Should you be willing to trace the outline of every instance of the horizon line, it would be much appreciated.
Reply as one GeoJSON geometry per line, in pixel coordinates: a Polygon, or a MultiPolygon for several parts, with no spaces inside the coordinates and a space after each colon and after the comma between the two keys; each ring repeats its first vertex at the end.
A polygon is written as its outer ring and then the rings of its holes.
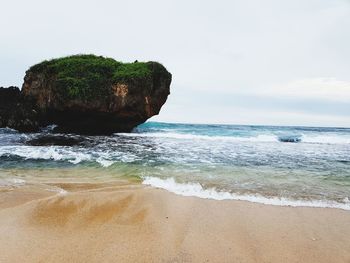
{"type": "Polygon", "coordinates": [[[213,123],[189,122],[178,122],[156,121],[148,120],[143,123],[157,123],[172,124],[189,125],[187,124],[200,125],[219,125],[238,126],[252,126],[261,127],[265,126],[274,127],[288,127],[307,128],[324,128],[343,129],[350,129],[350,126],[338,127],[340,126],[315,126],[295,125],[279,125],[273,124],[275,125],[267,124],[247,124],[227,123],[213,123]]]}

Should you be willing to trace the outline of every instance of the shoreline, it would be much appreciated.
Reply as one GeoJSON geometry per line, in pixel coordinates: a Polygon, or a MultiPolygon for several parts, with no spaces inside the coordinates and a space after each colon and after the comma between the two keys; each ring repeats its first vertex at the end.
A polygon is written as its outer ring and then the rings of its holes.
{"type": "Polygon", "coordinates": [[[295,200],[283,197],[268,197],[257,194],[254,195],[250,194],[238,194],[222,191],[218,191],[214,188],[205,189],[198,183],[189,183],[183,184],[175,182],[174,178],[163,179],[152,177],[147,177],[141,184],[157,188],[162,189],[174,194],[187,197],[193,197],[212,200],[222,201],[226,200],[248,202],[252,203],[285,207],[303,207],[318,208],[341,209],[341,210],[350,211],[350,203],[348,199],[342,203],[334,201],[310,200],[301,200],[295,199],[295,200]]]}
{"type": "Polygon", "coordinates": [[[170,193],[186,197],[193,197],[208,200],[213,200],[224,201],[224,200],[245,202],[283,207],[302,207],[319,208],[340,209],[346,211],[350,211],[350,201],[346,197],[343,201],[310,199],[291,199],[286,197],[266,196],[259,194],[239,194],[217,190],[215,187],[211,188],[203,188],[201,184],[193,182],[183,183],[177,183],[173,177],[163,179],[156,177],[146,177],[142,178],[134,176],[118,176],[113,178],[109,169],[101,169],[94,167],[82,168],[74,169],[70,168],[34,169],[26,169],[0,170],[4,176],[0,180],[0,190],[8,188],[18,188],[38,187],[43,191],[62,192],[69,191],[72,186],[81,185],[83,189],[90,185],[93,187],[99,185],[100,187],[112,184],[124,185],[137,184],[161,189],[170,193]]]}
{"type": "Polygon", "coordinates": [[[339,209],[329,208],[289,207],[267,205],[243,201],[229,200],[220,201],[180,196],[165,190],[121,180],[114,183],[83,183],[61,182],[52,184],[69,191],[67,194],[60,194],[29,186],[0,191],[0,262],[7,262],[150,262],[350,262],[350,212],[339,209]]]}

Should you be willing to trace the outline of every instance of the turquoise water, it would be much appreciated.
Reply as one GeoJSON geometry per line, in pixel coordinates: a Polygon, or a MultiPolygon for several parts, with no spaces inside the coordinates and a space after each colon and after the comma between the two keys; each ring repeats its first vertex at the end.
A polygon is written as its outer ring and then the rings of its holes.
{"type": "MultiPolygon", "coordinates": [[[[146,184],[162,188],[183,195],[217,199],[236,199],[280,205],[335,207],[350,209],[350,129],[337,128],[287,127],[257,126],[177,124],[149,122],[138,127],[131,134],[115,134],[111,136],[93,136],[59,135],[68,138],[78,139],[76,144],[68,146],[51,145],[33,146],[29,142],[34,139],[50,134],[50,129],[34,134],[21,134],[9,129],[0,129],[0,186],[11,184],[14,174],[10,171],[41,169],[83,169],[92,168],[102,173],[104,178],[110,179],[122,177],[139,178],[146,184]]],[[[22,185],[29,180],[23,172],[15,175],[22,185]]]]}

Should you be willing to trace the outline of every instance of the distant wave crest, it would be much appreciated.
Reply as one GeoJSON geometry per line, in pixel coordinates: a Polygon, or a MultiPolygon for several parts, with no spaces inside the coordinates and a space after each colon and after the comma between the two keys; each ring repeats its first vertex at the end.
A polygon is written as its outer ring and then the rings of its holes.
{"type": "Polygon", "coordinates": [[[302,141],[301,136],[297,135],[285,135],[281,136],[278,136],[278,140],[281,142],[288,142],[295,143],[300,142],[302,141]]]}
{"type": "Polygon", "coordinates": [[[254,142],[298,142],[320,144],[350,144],[350,136],[332,135],[314,135],[316,136],[308,135],[284,135],[262,134],[255,136],[248,137],[244,136],[215,136],[192,134],[186,133],[164,132],[147,132],[143,133],[123,133],[115,134],[120,136],[137,137],[163,138],[176,139],[200,140],[223,141],[231,141],[254,142]]]}

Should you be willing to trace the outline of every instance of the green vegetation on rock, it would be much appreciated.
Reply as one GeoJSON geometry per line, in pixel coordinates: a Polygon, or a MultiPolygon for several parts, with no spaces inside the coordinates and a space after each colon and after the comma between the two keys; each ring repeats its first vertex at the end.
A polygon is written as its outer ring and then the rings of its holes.
{"type": "Polygon", "coordinates": [[[29,70],[29,72],[45,74],[46,77],[51,76],[54,83],[53,87],[61,94],[71,99],[81,99],[88,100],[97,97],[106,95],[106,93],[110,92],[110,88],[114,83],[121,82],[128,82],[135,79],[147,78],[151,75],[153,67],[151,63],[140,62],[128,63],[119,62],[113,59],[100,56],[90,55],[75,55],[42,62],[33,66],[29,70]]]}
{"type": "Polygon", "coordinates": [[[148,63],[142,62],[136,62],[132,63],[126,63],[119,66],[113,77],[114,81],[118,82],[119,81],[127,81],[128,79],[139,78],[144,78],[150,76],[151,71],[150,70],[148,63]]]}

